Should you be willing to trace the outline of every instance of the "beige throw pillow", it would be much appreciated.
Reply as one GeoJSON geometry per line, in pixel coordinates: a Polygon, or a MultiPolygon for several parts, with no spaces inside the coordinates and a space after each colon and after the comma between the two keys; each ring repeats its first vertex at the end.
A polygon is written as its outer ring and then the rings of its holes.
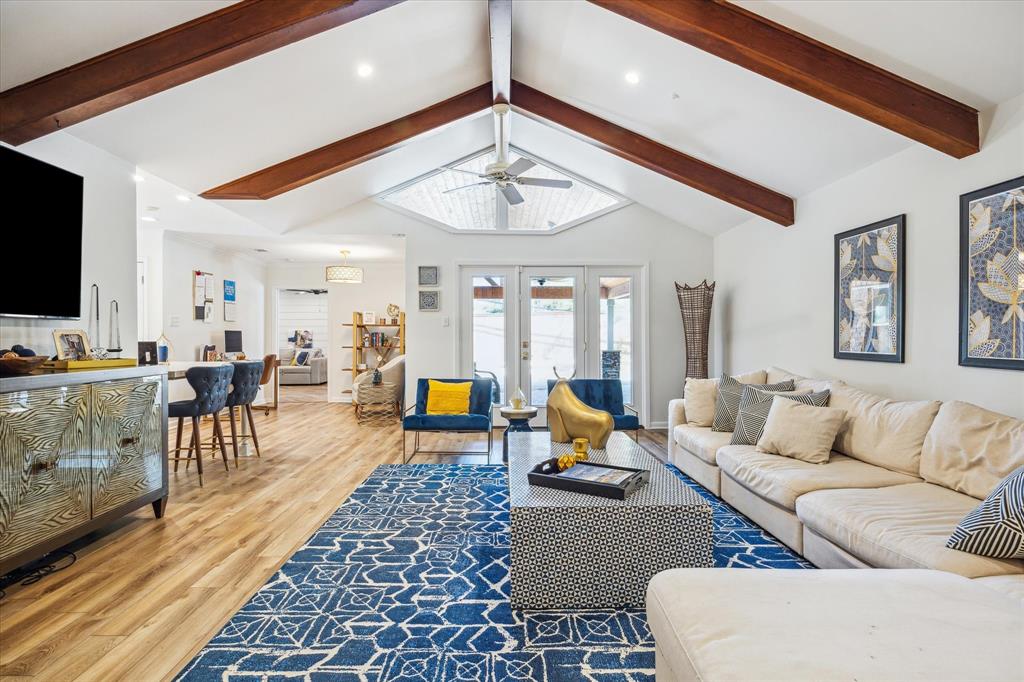
{"type": "MultiPolygon", "coordinates": [[[[701,379],[687,378],[685,383],[684,396],[684,404],[686,420],[690,425],[710,427],[714,417],[719,378],[701,379]]],[[[765,372],[761,370],[732,377],[739,382],[745,384],[764,384],[765,372]]]]}
{"type": "Polygon", "coordinates": [[[819,464],[828,463],[833,442],[846,417],[846,410],[834,408],[810,406],[776,395],[773,400],[763,431],[757,443],[757,449],[770,453],[793,458],[806,462],[819,464]]]}

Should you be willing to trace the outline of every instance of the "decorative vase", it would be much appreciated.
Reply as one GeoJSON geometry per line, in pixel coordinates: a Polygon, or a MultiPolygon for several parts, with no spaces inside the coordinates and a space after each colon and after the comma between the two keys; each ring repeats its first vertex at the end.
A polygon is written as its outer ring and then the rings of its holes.
{"type": "Polygon", "coordinates": [[[375,368],[373,371],[371,382],[372,380],[372,385],[376,386],[382,384],[382,374],[378,368],[375,368]]]}
{"type": "Polygon", "coordinates": [[[521,388],[517,388],[515,395],[511,398],[510,403],[513,408],[517,410],[523,409],[526,406],[527,402],[526,398],[521,388]]]}
{"type": "Polygon", "coordinates": [[[675,284],[683,324],[686,356],[686,368],[684,383],[686,378],[708,378],[708,345],[711,310],[715,287],[715,282],[709,283],[705,280],[696,286],[675,284]]]}

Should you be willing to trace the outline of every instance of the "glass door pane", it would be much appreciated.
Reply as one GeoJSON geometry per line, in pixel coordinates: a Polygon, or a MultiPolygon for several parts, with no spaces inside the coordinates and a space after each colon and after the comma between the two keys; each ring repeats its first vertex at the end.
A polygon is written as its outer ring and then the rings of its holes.
{"type": "Polygon", "coordinates": [[[554,369],[565,378],[575,373],[582,354],[583,337],[581,324],[583,315],[580,300],[582,268],[523,268],[524,314],[524,344],[522,351],[524,374],[528,381],[530,404],[538,406],[546,405],[548,380],[555,378],[554,369]]]}
{"type": "Polygon", "coordinates": [[[472,311],[471,324],[473,369],[478,378],[494,378],[500,386],[500,394],[493,396],[494,404],[500,404],[507,401],[508,395],[507,391],[508,381],[506,363],[507,350],[506,331],[506,277],[499,275],[473,275],[472,280],[472,311]]]}
{"type": "Polygon", "coordinates": [[[634,374],[633,337],[633,312],[632,277],[624,276],[600,276],[598,282],[599,299],[600,355],[600,377],[607,379],[618,379],[622,382],[623,397],[626,404],[633,404],[633,378],[634,374]]]}

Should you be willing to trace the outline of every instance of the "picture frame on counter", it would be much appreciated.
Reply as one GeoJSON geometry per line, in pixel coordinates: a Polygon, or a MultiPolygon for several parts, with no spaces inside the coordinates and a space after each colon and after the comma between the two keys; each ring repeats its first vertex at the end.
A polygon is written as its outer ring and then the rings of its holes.
{"type": "Polygon", "coordinates": [[[86,331],[79,329],[57,329],[52,332],[57,360],[85,360],[91,355],[92,351],[86,331]]]}

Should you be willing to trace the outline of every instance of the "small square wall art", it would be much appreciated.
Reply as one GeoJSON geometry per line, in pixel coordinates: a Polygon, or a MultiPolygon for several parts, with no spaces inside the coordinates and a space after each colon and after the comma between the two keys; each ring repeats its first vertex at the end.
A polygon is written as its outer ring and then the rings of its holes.
{"type": "Polygon", "coordinates": [[[419,286],[428,286],[435,287],[439,285],[439,266],[418,266],[418,282],[419,286]]]}
{"type": "Polygon", "coordinates": [[[1016,370],[1024,370],[1024,176],[960,196],[960,318],[959,365],[1016,370]]]}
{"type": "Polygon", "coordinates": [[[905,215],[900,215],[835,235],[834,264],[834,358],[902,363],[904,355],[905,251],[905,215]]]}
{"type": "Polygon", "coordinates": [[[420,290],[419,293],[419,311],[426,311],[435,312],[440,310],[440,291],[424,290],[420,290]]]}

